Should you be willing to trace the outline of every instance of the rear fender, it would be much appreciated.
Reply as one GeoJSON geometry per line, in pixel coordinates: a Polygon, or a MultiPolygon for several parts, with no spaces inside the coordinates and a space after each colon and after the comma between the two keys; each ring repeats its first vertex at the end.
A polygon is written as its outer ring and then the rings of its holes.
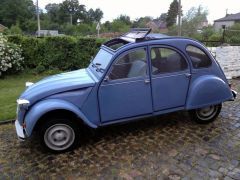
{"type": "Polygon", "coordinates": [[[218,104],[231,99],[233,98],[233,96],[230,89],[228,84],[226,83],[220,78],[216,76],[210,75],[204,75],[206,76],[201,76],[195,80],[194,81],[190,86],[188,97],[186,105],[186,109],[193,109],[200,108],[205,106],[218,104]]]}
{"type": "Polygon", "coordinates": [[[25,121],[26,127],[25,131],[28,137],[29,136],[30,136],[38,120],[45,114],[54,110],[67,110],[72,112],[78,117],[83,120],[83,122],[92,128],[97,128],[97,126],[88,120],[86,116],[81,112],[79,108],[72,104],[67,101],[56,99],[48,99],[39,102],[32,107],[30,109],[27,113],[25,117],[25,121]]]}

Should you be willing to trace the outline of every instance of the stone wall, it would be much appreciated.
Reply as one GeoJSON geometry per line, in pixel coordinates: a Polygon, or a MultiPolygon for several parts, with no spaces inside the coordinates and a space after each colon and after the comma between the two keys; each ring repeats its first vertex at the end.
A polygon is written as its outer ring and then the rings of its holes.
{"type": "Polygon", "coordinates": [[[240,77],[240,46],[223,46],[221,47],[210,47],[209,49],[212,53],[221,66],[225,74],[228,79],[231,79],[235,77],[240,77]]]}

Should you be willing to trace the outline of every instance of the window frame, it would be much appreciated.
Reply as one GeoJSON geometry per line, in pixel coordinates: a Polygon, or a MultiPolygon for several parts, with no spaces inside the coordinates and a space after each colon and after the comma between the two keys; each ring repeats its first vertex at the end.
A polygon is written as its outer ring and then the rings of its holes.
{"type": "Polygon", "coordinates": [[[142,80],[147,79],[145,78],[149,77],[149,62],[148,51],[148,47],[146,46],[140,46],[138,47],[134,47],[130,49],[128,49],[122,52],[115,57],[110,66],[110,67],[107,72],[104,79],[107,79],[108,82],[120,82],[127,81],[142,80]],[[147,66],[146,70],[146,74],[145,76],[129,77],[131,78],[125,77],[127,78],[114,79],[110,79],[109,77],[112,71],[114,66],[120,58],[121,58],[127,54],[133,51],[140,50],[138,49],[142,49],[145,50],[146,62],[147,66]]]}
{"type": "Polygon", "coordinates": [[[206,69],[211,67],[213,63],[211,57],[209,55],[203,48],[193,44],[187,44],[185,48],[185,50],[191,64],[191,66],[193,70],[197,70],[206,69]],[[207,57],[210,61],[210,64],[208,66],[204,67],[195,68],[193,64],[192,59],[190,55],[187,50],[187,48],[190,46],[194,47],[202,51],[207,57]]]}
{"type": "Polygon", "coordinates": [[[150,72],[151,76],[155,77],[160,76],[161,76],[169,75],[174,74],[172,75],[177,74],[185,72],[189,72],[191,66],[189,61],[185,54],[183,52],[176,48],[175,47],[162,44],[158,44],[154,45],[150,45],[149,48],[149,52],[150,72]],[[155,74],[151,73],[153,72],[152,69],[152,63],[151,50],[154,48],[163,48],[172,50],[178,53],[185,61],[187,65],[186,69],[180,71],[172,72],[168,72],[155,74]]]}

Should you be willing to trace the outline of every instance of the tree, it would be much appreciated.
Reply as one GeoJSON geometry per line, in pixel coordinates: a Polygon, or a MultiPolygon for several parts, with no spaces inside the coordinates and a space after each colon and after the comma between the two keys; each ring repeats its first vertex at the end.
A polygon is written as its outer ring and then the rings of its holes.
{"type": "Polygon", "coordinates": [[[178,1],[176,0],[174,0],[170,5],[167,15],[166,19],[167,25],[167,27],[170,27],[174,25],[175,23],[176,25],[176,20],[178,13],[178,1]]]}
{"type": "MultiPolygon", "coordinates": [[[[182,35],[185,36],[199,39],[199,37],[204,38],[208,38],[206,37],[211,36],[211,33],[208,28],[204,27],[206,28],[203,27],[203,22],[207,20],[208,11],[200,6],[198,7],[192,7],[191,10],[190,8],[186,14],[182,19],[182,35]],[[201,33],[201,34],[199,33],[200,31],[201,33]],[[201,37],[202,36],[204,37],[201,37]]],[[[168,34],[171,35],[176,35],[177,33],[177,27],[178,26],[174,25],[168,28],[169,30],[168,34]]]]}
{"type": "Polygon", "coordinates": [[[91,10],[90,8],[87,14],[88,14],[88,21],[91,22],[100,22],[100,21],[103,17],[103,11],[102,13],[101,9],[98,8],[94,11],[91,7],[91,10]]]}
{"type": "Polygon", "coordinates": [[[20,28],[23,30],[27,30],[29,28],[25,25],[29,24],[26,22],[34,19],[35,17],[35,7],[32,1],[33,0],[0,0],[0,23],[8,27],[10,27],[19,23],[20,28]]]}
{"type": "Polygon", "coordinates": [[[153,20],[153,18],[149,16],[144,16],[146,17],[142,17],[138,19],[136,19],[133,23],[133,27],[138,28],[145,28],[147,23],[153,20]]]}
{"type": "Polygon", "coordinates": [[[120,15],[116,20],[120,21],[126,24],[127,25],[131,25],[132,23],[129,16],[125,15],[120,15]]]}
{"type": "Polygon", "coordinates": [[[111,31],[111,25],[110,21],[106,21],[103,25],[103,27],[104,27],[106,31],[111,31]]]}
{"type": "Polygon", "coordinates": [[[65,21],[67,16],[68,16],[70,20],[70,24],[77,24],[77,20],[80,19],[85,19],[86,17],[86,12],[85,5],[80,5],[78,0],[64,0],[60,5],[60,17],[63,21],[63,22],[65,21]]]}
{"type": "Polygon", "coordinates": [[[111,24],[111,31],[116,32],[127,32],[129,30],[130,26],[126,24],[122,21],[116,20],[114,20],[111,24]]]}
{"type": "Polygon", "coordinates": [[[45,6],[45,8],[47,12],[47,14],[50,20],[51,21],[57,23],[55,22],[59,22],[59,15],[60,5],[55,3],[51,4],[52,3],[48,4],[45,6]]]}
{"type": "Polygon", "coordinates": [[[167,17],[167,13],[162,13],[158,19],[164,22],[166,22],[167,17]]]}
{"type": "Polygon", "coordinates": [[[112,23],[111,24],[111,31],[116,32],[125,32],[129,30],[129,29],[132,25],[132,23],[129,16],[124,15],[120,15],[118,18],[114,19],[112,23]]]}
{"type": "Polygon", "coordinates": [[[182,31],[183,35],[191,37],[198,32],[198,30],[202,29],[202,23],[206,20],[208,12],[206,9],[204,9],[200,6],[196,8],[194,7],[192,7],[183,18],[182,25],[182,31]]]}

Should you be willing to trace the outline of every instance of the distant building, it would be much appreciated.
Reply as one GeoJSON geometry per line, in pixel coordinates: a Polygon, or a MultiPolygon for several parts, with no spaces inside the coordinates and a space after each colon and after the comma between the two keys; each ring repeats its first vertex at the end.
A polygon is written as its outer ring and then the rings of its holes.
{"type": "Polygon", "coordinates": [[[156,31],[160,30],[164,31],[167,30],[167,25],[165,21],[160,21],[162,20],[153,19],[155,20],[149,21],[146,25],[147,27],[152,29],[152,31],[156,31]]]}
{"type": "MultiPolygon", "coordinates": [[[[58,30],[40,30],[40,34],[41,38],[43,36],[59,36],[60,34],[59,35],[58,30]]],[[[36,31],[36,35],[38,35],[38,31],[36,31]]]]}
{"type": "Polygon", "coordinates": [[[216,20],[214,22],[214,26],[215,30],[217,30],[221,29],[225,26],[227,28],[232,26],[236,23],[240,23],[240,13],[236,13],[238,14],[228,14],[224,17],[216,20]]]}
{"type": "Polygon", "coordinates": [[[208,21],[206,15],[204,19],[203,20],[203,22],[202,20],[198,26],[198,30],[202,30],[204,27],[208,27],[208,21]]]}
{"type": "Polygon", "coordinates": [[[6,29],[8,28],[4,26],[5,25],[0,24],[0,33],[4,31],[6,29]]]}

